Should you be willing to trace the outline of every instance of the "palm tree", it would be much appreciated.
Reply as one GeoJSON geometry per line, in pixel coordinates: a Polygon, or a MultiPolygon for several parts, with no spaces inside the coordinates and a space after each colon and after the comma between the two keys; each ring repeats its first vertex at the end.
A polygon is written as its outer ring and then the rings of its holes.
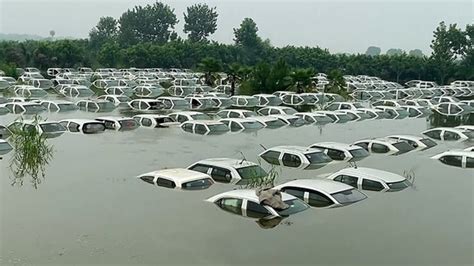
{"type": "Polygon", "coordinates": [[[202,59],[200,63],[198,65],[198,69],[204,73],[205,84],[212,87],[214,86],[214,82],[218,79],[217,71],[218,73],[221,69],[221,63],[214,58],[208,57],[203,59],[202,59]]]}
{"type": "Polygon", "coordinates": [[[241,81],[243,76],[245,75],[246,69],[243,68],[240,64],[236,63],[231,63],[233,64],[227,65],[225,73],[227,74],[227,79],[230,83],[231,87],[230,95],[233,96],[235,95],[235,91],[236,83],[241,81]]]}
{"type": "Polygon", "coordinates": [[[291,72],[289,76],[290,76],[292,83],[295,88],[297,93],[303,93],[305,89],[309,87],[312,83],[312,78],[314,75],[314,70],[310,69],[296,69],[295,71],[291,72]]]}

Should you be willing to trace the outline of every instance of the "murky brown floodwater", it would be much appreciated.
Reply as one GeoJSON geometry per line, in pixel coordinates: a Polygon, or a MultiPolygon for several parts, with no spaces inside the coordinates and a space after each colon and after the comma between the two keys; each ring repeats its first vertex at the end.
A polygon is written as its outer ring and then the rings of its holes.
{"type": "MultiPolygon", "coordinates": [[[[352,142],[359,139],[399,133],[418,134],[430,126],[424,118],[399,120],[367,121],[343,124],[330,124],[320,128],[313,126],[289,129],[263,130],[249,134],[228,134],[217,136],[201,136],[184,133],[179,129],[140,129],[130,132],[108,132],[98,135],[80,135],[66,134],[49,142],[55,147],[54,159],[46,170],[46,177],[37,190],[33,189],[27,177],[22,187],[10,187],[9,154],[0,163],[0,265],[47,264],[121,264],[125,265],[146,264],[161,265],[172,264],[207,265],[252,264],[367,265],[473,265],[473,205],[474,171],[447,166],[429,157],[448,149],[466,147],[474,143],[443,143],[425,152],[412,152],[399,156],[373,155],[357,164],[400,173],[412,169],[416,174],[415,187],[396,193],[367,193],[370,198],[355,205],[333,209],[311,209],[285,219],[275,228],[264,230],[254,220],[229,214],[204,201],[208,197],[233,188],[232,185],[217,184],[205,191],[181,192],[154,187],[133,177],[142,173],[166,167],[185,167],[198,160],[210,157],[230,157],[241,158],[240,151],[248,160],[256,161],[261,149],[260,144],[270,147],[276,145],[308,145],[321,141],[352,142]]],[[[313,178],[317,175],[343,168],[347,164],[336,164],[310,171],[284,169],[277,182],[298,178],[313,178]]],[[[50,121],[67,117],[94,117],[98,114],[79,112],[49,116],[50,121]]],[[[14,120],[15,115],[0,116],[0,125],[14,120]]]]}

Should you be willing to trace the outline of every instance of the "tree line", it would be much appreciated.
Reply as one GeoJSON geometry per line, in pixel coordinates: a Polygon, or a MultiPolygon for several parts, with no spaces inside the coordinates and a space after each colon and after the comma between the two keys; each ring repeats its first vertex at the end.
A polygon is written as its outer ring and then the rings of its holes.
{"type": "Polygon", "coordinates": [[[0,64],[4,68],[34,66],[44,70],[49,67],[67,67],[90,66],[94,68],[103,67],[141,67],[173,67],[199,69],[212,62],[214,71],[232,72],[238,68],[239,76],[248,78],[260,76],[269,80],[254,82],[253,86],[259,86],[263,92],[268,86],[273,88],[283,86],[287,80],[319,72],[332,73],[337,77],[344,74],[357,75],[370,75],[401,83],[413,79],[434,80],[443,85],[455,79],[474,79],[474,62],[473,43],[474,25],[468,25],[463,30],[455,24],[446,25],[443,21],[434,31],[431,46],[433,52],[429,57],[415,52],[408,54],[402,51],[393,51],[388,54],[373,53],[361,54],[331,54],[328,50],[317,47],[297,47],[293,46],[279,47],[272,46],[270,40],[263,40],[258,34],[257,24],[250,18],[245,18],[238,27],[233,29],[234,35],[234,44],[222,44],[208,39],[216,31],[218,15],[215,7],[210,7],[206,4],[196,4],[189,7],[183,15],[186,38],[180,38],[175,30],[178,19],[173,8],[160,2],[143,6],[137,6],[124,12],[118,19],[110,17],[102,17],[90,32],[89,39],[28,41],[21,42],[9,41],[0,42],[0,64]]]}

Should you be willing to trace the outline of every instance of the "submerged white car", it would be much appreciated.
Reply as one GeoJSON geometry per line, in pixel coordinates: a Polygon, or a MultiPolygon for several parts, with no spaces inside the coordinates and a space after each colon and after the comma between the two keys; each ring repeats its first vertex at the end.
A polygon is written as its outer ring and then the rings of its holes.
{"type": "Polygon", "coordinates": [[[66,128],[68,132],[74,133],[91,134],[101,133],[105,131],[105,124],[96,120],[86,119],[66,119],[68,120],[63,120],[59,122],[62,125],[66,128]]]}
{"type": "MultiPolygon", "coordinates": [[[[222,158],[210,158],[203,160],[199,161],[189,166],[187,169],[197,171],[208,174],[212,177],[214,181],[222,183],[234,183],[238,181],[244,180],[251,180],[260,179],[265,177],[269,174],[257,164],[252,162],[240,159],[222,158]]],[[[246,183],[244,182],[238,182],[241,183],[246,183]]]]}
{"type": "Polygon", "coordinates": [[[104,123],[106,129],[120,131],[126,131],[133,130],[139,127],[139,125],[133,118],[129,117],[119,117],[110,116],[106,117],[99,117],[94,120],[104,123]]]}
{"type": "Polygon", "coordinates": [[[397,141],[404,141],[406,142],[415,148],[419,150],[426,150],[431,148],[437,145],[437,143],[430,139],[417,136],[407,135],[389,135],[391,136],[387,136],[387,138],[396,140],[397,141]]]}
{"type": "Polygon", "coordinates": [[[444,164],[457,167],[464,168],[474,168],[474,153],[473,151],[465,150],[455,150],[451,151],[447,151],[436,155],[430,158],[435,159],[436,159],[443,163],[444,164]]]}
{"type": "Polygon", "coordinates": [[[265,107],[258,110],[257,113],[261,115],[293,115],[297,113],[297,112],[294,108],[290,107],[282,106],[267,106],[269,107],[265,107]]]}
{"type": "Polygon", "coordinates": [[[186,132],[191,133],[202,135],[214,135],[223,134],[229,132],[229,128],[224,124],[222,122],[211,120],[190,120],[192,121],[187,121],[181,124],[181,128],[186,132]]]}
{"type": "Polygon", "coordinates": [[[209,175],[199,172],[186,169],[178,168],[173,169],[167,169],[159,170],[143,174],[138,176],[137,178],[143,181],[156,186],[168,188],[172,189],[191,190],[201,190],[209,188],[214,182],[209,175]]]}
{"type": "Polygon", "coordinates": [[[310,112],[297,112],[299,113],[295,113],[294,115],[299,117],[306,121],[307,124],[314,124],[321,125],[334,122],[332,119],[327,116],[323,114],[314,113],[310,112]]]}
{"type": "Polygon", "coordinates": [[[222,110],[216,113],[216,117],[217,116],[221,118],[246,118],[259,116],[256,113],[252,111],[241,109],[225,109],[227,110],[222,110]]]}
{"type": "Polygon", "coordinates": [[[434,139],[445,141],[461,141],[474,138],[474,131],[467,130],[455,128],[445,127],[436,127],[438,128],[433,128],[422,132],[422,134],[434,139]]]}
{"type": "Polygon", "coordinates": [[[320,208],[323,207],[339,207],[344,206],[361,201],[368,197],[357,189],[349,185],[340,182],[324,179],[299,179],[284,183],[273,188],[289,194],[290,194],[303,200],[311,206],[320,208]]]}
{"type": "Polygon", "coordinates": [[[376,169],[370,168],[360,167],[355,168],[346,168],[331,174],[326,178],[328,179],[344,183],[353,187],[364,190],[386,192],[386,191],[391,192],[403,190],[411,186],[410,182],[404,177],[393,173],[376,169]]]}
{"type": "Polygon", "coordinates": [[[416,148],[404,141],[400,141],[392,139],[384,138],[375,138],[373,139],[366,139],[357,141],[352,144],[359,146],[363,148],[367,151],[373,153],[385,154],[390,155],[399,155],[413,150],[416,148]]]}
{"type": "Polygon", "coordinates": [[[173,126],[178,126],[182,123],[177,122],[173,119],[167,115],[144,114],[143,114],[141,115],[137,115],[133,117],[142,127],[155,128],[167,128],[173,126]]]}
{"type": "Polygon", "coordinates": [[[252,119],[259,122],[263,127],[273,129],[282,127],[287,126],[287,123],[281,120],[276,117],[266,116],[253,116],[252,119]]]}
{"type": "Polygon", "coordinates": [[[344,143],[336,142],[321,142],[313,144],[309,148],[314,148],[322,150],[325,153],[333,160],[340,161],[351,161],[349,162],[359,161],[369,156],[369,152],[363,148],[357,145],[352,145],[344,143]]]}
{"type": "Polygon", "coordinates": [[[40,103],[47,111],[52,112],[66,112],[79,110],[79,107],[72,102],[61,100],[49,101],[51,100],[44,100],[46,101],[41,101],[40,103]]]}
{"type": "Polygon", "coordinates": [[[259,121],[255,120],[252,118],[226,118],[228,119],[224,119],[218,120],[221,122],[225,124],[229,128],[231,132],[255,131],[256,131],[261,129],[265,127],[259,121]]]}
{"type": "Polygon", "coordinates": [[[226,192],[216,195],[206,200],[215,204],[220,208],[225,211],[242,216],[254,218],[275,217],[286,217],[303,211],[309,208],[307,204],[298,198],[286,193],[281,193],[283,202],[290,206],[286,209],[280,210],[264,204],[260,203],[259,199],[254,190],[246,189],[239,189],[226,192]]]}
{"type": "Polygon", "coordinates": [[[280,165],[293,168],[298,168],[307,170],[320,168],[326,165],[333,160],[321,150],[299,146],[278,146],[267,149],[258,156],[260,157],[270,164],[276,165],[280,165]]]}
{"type": "Polygon", "coordinates": [[[53,138],[61,136],[65,131],[66,133],[66,128],[58,122],[50,121],[39,121],[36,123],[31,120],[25,120],[21,121],[17,121],[13,122],[9,125],[8,124],[8,128],[12,133],[16,130],[23,130],[27,131],[32,130],[36,130],[40,134],[46,138],[53,138]]]}

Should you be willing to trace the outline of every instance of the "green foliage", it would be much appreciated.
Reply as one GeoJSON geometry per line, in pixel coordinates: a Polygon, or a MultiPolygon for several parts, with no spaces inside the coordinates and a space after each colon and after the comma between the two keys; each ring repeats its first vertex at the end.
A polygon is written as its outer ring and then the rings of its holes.
{"type": "Polygon", "coordinates": [[[250,18],[245,18],[241,23],[239,28],[234,28],[234,40],[236,45],[238,45],[242,46],[246,48],[258,48],[262,42],[261,38],[258,36],[257,31],[258,33],[258,28],[255,22],[250,18]]]}
{"type": "MultiPolygon", "coordinates": [[[[28,175],[31,177],[31,182],[35,190],[45,176],[45,168],[49,163],[53,157],[53,147],[48,144],[46,138],[41,135],[34,127],[31,128],[15,128],[11,130],[12,134],[9,139],[11,144],[14,149],[13,155],[10,162],[10,168],[13,174],[12,185],[23,185],[24,177],[28,175]]],[[[39,116],[35,116],[33,123],[34,126],[39,125],[38,124],[41,119],[39,116]]]]}
{"type": "Polygon", "coordinates": [[[183,13],[185,22],[184,28],[184,32],[188,34],[188,41],[194,42],[207,41],[207,37],[215,32],[217,28],[217,19],[218,15],[215,7],[211,8],[206,4],[197,4],[187,7],[187,13],[183,13]]]}
{"type": "Polygon", "coordinates": [[[348,99],[349,95],[346,89],[345,90],[346,86],[345,81],[343,77],[343,73],[338,69],[334,69],[328,72],[328,79],[330,80],[329,84],[325,87],[325,92],[338,94],[342,96],[346,99],[348,99]]]}
{"type": "Polygon", "coordinates": [[[204,73],[205,84],[209,86],[215,86],[215,82],[219,77],[217,74],[217,72],[221,71],[222,67],[220,62],[214,58],[209,57],[205,57],[198,65],[198,69],[204,73]]]}
{"type": "Polygon", "coordinates": [[[12,77],[16,79],[18,78],[18,74],[16,70],[16,65],[14,64],[10,64],[4,63],[0,65],[0,70],[2,70],[5,74],[7,76],[12,77]]]}
{"type": "Polygon", "coordinates": [[[123,46],[132,45],[143,42],[155,42],[160,44],[164,44],[170,40],[171,33],[178,21],[173,9],[168,5],[156,1],[153,5],[149,4],[143,7],[141,6],[135,6],[132,10],[128,10],[122,14],[122,15],[119,19],[119,23],[120,27],[118,39],[123,46]]]}
{"type": "Polygon", "coordinates": [[[310,91],[310,86],[312,83],[312,79],[311,79],[315,74],[314,70],[309,68],[307,69],[297,69],[291,72],[289,76],[291,79],[292,86],[297,93],[302,93],[306,91],[310,91]]]}
{"type": "Polygon", "coordinates": [[[96,27],[95,27],[90,31],[89,36],[90,44],[92,48],[97,49],[101,47],[104,43],[109,42],[116,39],[118,31],[118,22],[114,18],[110,17],[101,17],[96,27]]]}
{"type": "Polygon", "coordinates": [[[392,49],[387,50],[386,55],[392,56],[401,55],[405,53],[402,49],[394,48],[390,48],[392,49]]]}
{"type": "Polygon", "coordinates": [[[424,57],[424,56],[423,52],[419,49],[413,49],[415,50],[410,50],[409,53],[410,56],[419,57],[424,57]]]}

